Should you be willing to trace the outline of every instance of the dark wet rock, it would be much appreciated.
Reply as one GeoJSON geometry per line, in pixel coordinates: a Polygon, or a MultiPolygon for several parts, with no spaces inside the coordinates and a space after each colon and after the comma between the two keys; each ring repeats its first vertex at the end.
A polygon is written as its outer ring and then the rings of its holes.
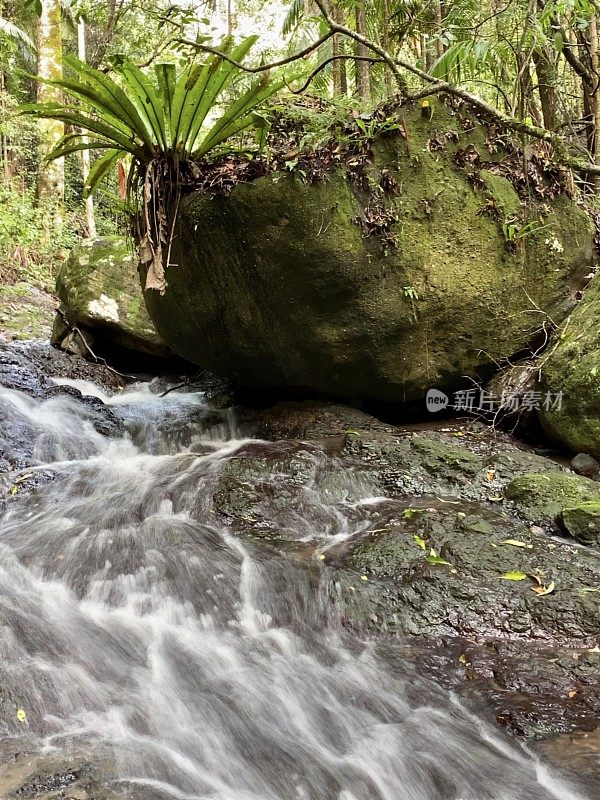
{"type": "Polygon", "coordinates": [[[45,343],[37,342],[29,342],[20,344],[0,344],[0,385],[10,389],[22,391],[34,397],[45,397],[66,390],[57,388],[51,379],[56,377],[91,381],[107,391],[112,392],[121,389],[125,384],[124,379],[108,368],[59,351],[45,343]]]}
{"type": "Polygon", "coordinates": [[[64,378],[94,381],[109,391],[122,387],[122,381],[108,369],[60,352],[47,345],[33,342],[5,345],[0,344],[0,411],[3,421],[0,431],[0,509],[23,493],[42,487],[54,476],[49,471],[37,469],[37,465],[44,459],[45,448],[51,446],[52,435],[43,431],[29,405],[28,397],[45,402],[50,415],[53,403],[57,408],[63,402],[78,402],[81,406],[81,425],[89,424],[99,433],[106,436],[124,435],[123,422],[96,397],[83,396],[78,390],[70,386],[59,386],[51,378],[64,378]]]}
{"type": "Polygon", "coordinates": [[[600,727],[590,730],[582,726],[581,730],[571,730],[552,737],[538,744],[536,751],[547,761],[560,768],[567,778],[582,786],[583,791],[587,791],[590,798],[596,797],[598,787],[598,765],[600,761],[600,727]]]}
{"type": "Polygon", "coordinates": [[[600,546],[600,502],[585,502],[571,507],[563,508],[560,518],[561,524],[570,536],[583,544],[598,547],[600,546]]]}
{"type": "Polygon", "coordinates": [[[345,544],[326,552],[326,561],[332,568],[332,594],[348,624],[387,634],[439,636],[450,633],[480,640],[494,637],[559,642],[565,645],[593,645],[600,637],[600,599],[595,592],[581,591],[597,587],[600,581],[600,566],[597,555],[551,541],[503,513],[465,502],[407,506],[387,501],[371,512],[369,528],[345,544]],[[522,580],[506,579],[513,573],[526,575],[522,580]],[[547,595],[537,594],[541,586],[551,590],[547,595]]]}
{"type": "Polygon", "coordinates": [[[530,473],[519,476],[510,482],[506,488],[506,497],[514,502],[521,514],[533,522],[551,524],[555,523],[563,509],[589,502],[600,503],[600,484],[582,476],[566,473],[550,472],[536,474],[530,473]]]}
{"type": "Polygon", "coordinates": [[[581,452],[572,459],[570,465],[574,472],[585,477],[592,479],[597,479],[600,474],[600,464],[596,459],[589,455],[581,452]]]}
{"type": "Polygon", "coordinates": [[[600,564],[596,552],[548,535],[556,529],[553,516],[543,515],[543,527],[535,523],[540,514],[527,515],[528,505],[516,504],[507,488],[523,475],[525,483],[550,480],[598,489],[598,484],[575,475],[558,463],[481,424],[441,423],[422,429],[392,426],[351,408],[313,403],[286,403],[272,408],[243,414],[243,432],[270,438],[271,442],[250,442],[233,452],[215,481],[214,508],[234,533],[280,548],[301,562],[325,570],[332,613],[347,629],[376,639],[384,649],[401,647],[414,654],[416,668],[429,671],[450,688],[476,698],[482,690],[496,720],[514,734],[532,739],[596,726],[600,693],[597,647],[600,637],[600,564]],[[337,543],[323,548],[322,533],[339,536],[337,543]],[[502,577],[510,573],[521,573],[522,581],[502,577]]]}

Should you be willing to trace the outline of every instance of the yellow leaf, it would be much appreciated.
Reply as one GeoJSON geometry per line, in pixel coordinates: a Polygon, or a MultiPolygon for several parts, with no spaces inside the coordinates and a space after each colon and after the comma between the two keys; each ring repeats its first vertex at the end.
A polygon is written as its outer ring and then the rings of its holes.
{"type": "Polygon", "coordinates": [[[577,696],[578,692],[578,690],[572,690],[568,692],[568,696],[569,698],[573,698],[577,696]]]}
{"type": "Polygon", "coordinates": [[[319,556],[319,560],[325,560],[325,556],[324,554],[320,554],[319,556]]]}
{"type": "Polygon", "coordinates": [[[18,709],[16,713],[17,719],[21,722],[26,722],[27,720],[27,716],[25,710],[21,709],[18,709]]]}
{"type": "Polygon", "coordinates": [[[463,665],[467,663],[467,658],[465,654],[460,654],[458,658],[459,663],[463,664],[463,665]]]}
{"type": "Polygon", "coordinates": [[[532,549],[533,545],[517,540],[513,539],[502,540],[502,544],[509,545],[516,547],[523,548],[532,549]]]}
{"type": "Polygon", "coordinates": [[[511,572],[504,573],[501,577],[500,575],[501,579],[512,581],[521,581],[527,579],[527,574],[519,571],[515,571],[511,572]]]}
{"type": "Polygon", "coordinates": [[[368,581],[368,576],[366,575],[361,575],[360,578],[363,581],[368,581]]]}
{"type": "Polygon", "coordinates": [[[486,473],[486,477],[489,482],[493,481],[495,477],[495,473],[496,474],[494,470],[488,470],[486,473]]]}
{"type": "Polygon", "coordinates": [[[426,550],[426,540],[417,534],[415,534],[413,538],[415,542],[422,550],[426,550]]]}
{"type": "Polygon", "coordinates": [[[595,647],[588,650],[589,653],[600,653],[600,646],[596,645],[595,647]]]}

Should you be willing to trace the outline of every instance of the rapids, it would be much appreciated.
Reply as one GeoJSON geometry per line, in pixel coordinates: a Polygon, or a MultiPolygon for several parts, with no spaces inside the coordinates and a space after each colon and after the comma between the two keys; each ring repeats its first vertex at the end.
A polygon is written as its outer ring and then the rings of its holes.
{"type": "Polygon", "coordinates": [[[123,423],[127,434],[118,439],[104,436],[92,426],[86,407],[71,395],[38,400],[15,391],[0,389],[0,407],[6,424],[21,425],[33,439],[36,468],[54,477],[32,494],[11,500],[0,522],[0,690],[9,696],[10,718],[1,717],[0,732],[9,740],[48,753],[74,747],[102,765],[109,797],[190,800],[574,800],[585,797],[477,712],[404,659],[392,644],[360,641],[343,630],[327,597],[326,568],[317,557],[330,543],[353,533],[343,502],[312,496],[310,519],[297,517],[297,536],[304,544],[303,555],[281,552],[267,544],[234,536],[213,512],[211,501],[222,465],[246,440],[231,415],[215,425],[202,394],[174,392],[161,399],[150,384],[141,384],[113,397],[82,381],[69,382],[85,393],[100,398],[123,423]],[[26,719],[17,719],[17,708],[26,711],[26,719]]]}

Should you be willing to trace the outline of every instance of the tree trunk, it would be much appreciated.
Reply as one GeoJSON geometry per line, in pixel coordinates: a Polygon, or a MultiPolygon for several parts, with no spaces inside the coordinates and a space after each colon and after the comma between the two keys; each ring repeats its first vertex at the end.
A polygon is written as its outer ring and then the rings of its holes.
{"type": "MultiPolygon", "coordinates": [[[[594,164],[600,164],[600,58],[598,50],[598,33],[597,14],[592,14],[590,18],[589,32],[590,42],[590,57],[594,84],[591,99],[593,122],[593,139],[592,160],[594,164]]],[[[600,186],[600,176],[595,176],[594,183],[597,191],[600,186]]]]}
{"type": "MultiPolygon", "coordinates": [[[[356,60],[356,87],[359,98],[365,102],[371,101],[371,85],[370,74],[371,66],[369,62],[362,60],[356,60]]],[[[356,32],[367,38],[368,34],[366,20],[366,6],[364,0],[359,0],[356,4],[356,32]]],[[[370,55],[369,49],[364,45],[358,42],[356,46],[356,55],[362,59],[370,55]]]]}
{"type": "MultiPolygon", "coordinates": [[[[383,49],[387,52],[391,52],[390,43],[390,9],[389,0],[382,0],[382,43],[383,49]]],[[[388,65],[385,65],[385,76],[388,95],[393,95],[395,87],[393,74],[388,65]]]]}
{"type": "Polygon", "coordinates": [[[560,123],[559,110],[559,102],[557,90],[556,61],[545,48],[533,51],[533,59],[535,67],[538,85],[538,89],[544,125],[547,129],[553,131],[557,129],[560,123]]]}
{"type": "MultiPolygon", "coordinates": [[[[40,165],[38,170],[37,191],[39,201],[47,202],[53,206],[55,224],[62,225],[64,196],[64,159],[58,159],[46,164],[45,159],[50,150],[54,148],[64,133],[64,124],[54,120],[41,120],[40,125],[40,165]]],[[[61,20],[61,0],[42,0],[42,14],[40,18],[38,42],[38,73],[43,79],[62,79],[62,43],[61,20]]],[[[59,90],[55,87],[40,83],[38,87],[37,98],[40,103],[60,102],[62,98],[59,90]]]]}
{"type": "MultiPolygon", "coordinates": [[[[97,234],[93,198],[91,195],[85,200],[86,212],[86,218],[88,234],[89,238],[96,238],[97,234]]],[[[84,19],[81,16],[78,21],[78,57],[82,62],[86,62],[86,31],[84,19]]],[[[82,173],[84,186],[87,180],[90,170],[90,150],[81,150],[82,166],[82,173]]],[[[89,137],[82,136],[82,141],[87,142],[89,137]]]]}

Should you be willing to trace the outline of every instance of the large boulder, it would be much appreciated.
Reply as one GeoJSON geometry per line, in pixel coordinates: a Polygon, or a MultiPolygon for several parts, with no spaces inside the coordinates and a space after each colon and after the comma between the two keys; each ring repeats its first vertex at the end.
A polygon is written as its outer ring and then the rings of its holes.
{"type": "Polygon", "coordinates": [[[85,346],[81,341],[81,336],[91,336],[104,343],[157,356],[166,356],[170,352],[157,333],[148,315],[140,288],[137,272],[137,259],[130,243],[123,237],[114,236],[83,241],[74,248],[58,274],[57,289],[60,300],[60,309],[56,317],[51,343],[79,349],[82,345],[85,356],[85,346]],[[80,336],[70,335],[73,325],[83,332],[80,336]]]}
{"type": "Polygon", "coordinates": [[[548,434],[575,453],[584,452],[600,458],[600,324],[600,279],[594,278],[584,297],[565,324],[557,333],[551,343],[547,356],[543,358],[541,365],[541,390],[554,396],[553,402],[540,412],[542,424],[548,434]]]}
{"type": "Polygon", "coordinates": [[[404,402],[422,398],[429,386],[455,390],[467,376],[485,379],[499,361],[523,349],[540,329],[541,312],[563,320],[592,263],[594,228],[588,216],[533,164],[532,169],[539,191],[536,201],[522,198],[503,173],[518,168],[522,160],[503,148],[484,125],[438,104],[431,119],[412,107],[400,109],[401,132],[376,138],[369,153],[351,157],[322,180],[310,181],[297,172],[274,171],[250,183],[238,184],[229,196],[192,195],[182,203],[164,294],[146,291],[147,309],[163,339],[182,357],[249,387],[307,392],[359,401],[404,402]]]}

